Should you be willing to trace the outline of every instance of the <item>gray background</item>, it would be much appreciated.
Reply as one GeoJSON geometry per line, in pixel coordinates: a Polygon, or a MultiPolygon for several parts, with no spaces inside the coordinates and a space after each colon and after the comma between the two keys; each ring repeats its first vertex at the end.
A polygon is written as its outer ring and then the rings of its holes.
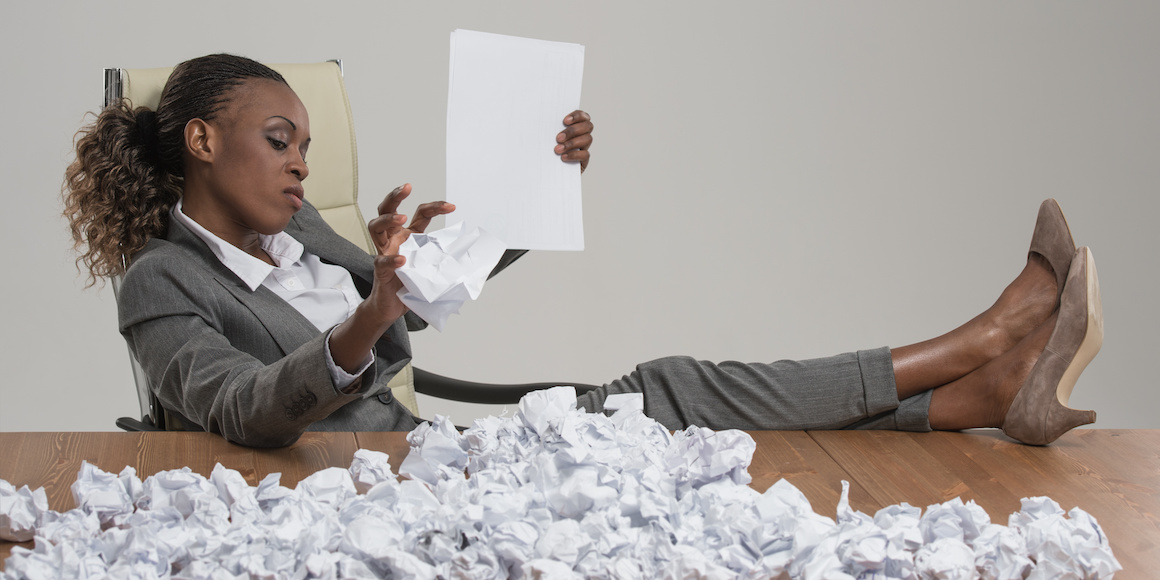
{"type": "MultiPolygon", "coordinates": [[[[596,120],[594,159],[584,179],[587,251],[531,254],[498,279],[441,334],[429,330],[414,337],[417,363],[435,372],[490,381],[556,380],[601,383],[630,371],[637,362],[672,354],[757,361],[822,356],[853,349],[911,343],[947,331],[986,308],[1022,267],[1038,204],[1045,196],[1060,199],[1078,243],[1093,247],[1101,277],[1107,332],[1104,348],[1077,385],[1072,406],[1099,410],[1098,428],[1156,428],[1160,395],[1149,365],[1156,359],[1156,189],[1160,175],[1160,4],[1153,2],[721,2],[336,2],[204,2],[176,4],[151,2],[9,2],[0,21],[4,108],[2,233],[8,257],[3,294],[3,377],[0,381],[0,430],[112,430],[114,418],[138,408],[110,288],[84,290],[60,213],[59,189],[74,133],[101,103],[102,67],[161,67],[210,52],[234,52],[272,63],[342,58],[358,134],[362,206],[368,213],[392,187],[410,180],[419,199],[438,199],[443,192],[448,33],[461,28],[586,44],[583,104],[596,120]]],[[[487,409],[448,407],[424,400],[424,414],[449,413],[460,423],[487,409]]]]}

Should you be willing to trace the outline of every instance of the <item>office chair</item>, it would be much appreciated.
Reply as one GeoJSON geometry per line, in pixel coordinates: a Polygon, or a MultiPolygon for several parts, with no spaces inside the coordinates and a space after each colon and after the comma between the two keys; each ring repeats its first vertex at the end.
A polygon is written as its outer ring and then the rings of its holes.
{"type": "MultiPolygon", "coordinates": [[[[373,245],[357,202],[357,156],[352,117],[342,75],[341,61],[335,60],[321,63],[269,65],[283,75],[302,101],[311,117],[312,142],[310,164],[310,200],[327,223],[340,235],[369,252],[373,252],[373,245]]],[[[513,385],[498,385],[459,380],[424,371],[409,364],[388,383],[396,398],[414,414],[420,416],[415,392],[438,398],[473,403],[496,404],[516,403],[525,393],[561,384],[574,385],[580,394],[597,387],[572,383],[533,383],[513,385]]],[[[149,69],[105,69],[105,107],[122,98],[128,99],[134,106],[146,106],[155,109],[172,67],[149,69]]],[[[141,420],[123,416],[116,421],[117,426],[128,431],[181,429],[161,406],[152,392],[143,369],[130,351],[130,360],[139,400],[141,420]]],[[[120,278],[112,280],[115,294],[119,292],[120,278]]]]}

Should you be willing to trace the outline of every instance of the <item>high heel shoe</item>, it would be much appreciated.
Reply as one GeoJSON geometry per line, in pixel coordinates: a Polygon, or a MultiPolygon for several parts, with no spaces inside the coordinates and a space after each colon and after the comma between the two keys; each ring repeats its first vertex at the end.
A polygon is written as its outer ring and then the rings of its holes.
{"type": "Polygon", "coordinates": [[[1073,258],[1076,254],[1076,248],[1068,224],[1058,203],[1053,199],[1048,199],[1041,203],[1032,238],[1029,253],[1035,253],[1045,257],[1057,277],[1057,300],[1061,297],[1073,258]]]}
{"type": "Polygon", "coordinates": [[[1066,405],[1079,376],[1101,347],[1103,336],[1103,321],[1099,285],[1094,261],[1090,249],[1083,247],[1076,252],[1066,279],[1055,326],[1046,346],[1012,402],[1003,421],[1002,429],[1005,434],[1025,444],[1047,445],[1071,429],[1095,421],[1096,412],[1072,409],[1066,405]]]}

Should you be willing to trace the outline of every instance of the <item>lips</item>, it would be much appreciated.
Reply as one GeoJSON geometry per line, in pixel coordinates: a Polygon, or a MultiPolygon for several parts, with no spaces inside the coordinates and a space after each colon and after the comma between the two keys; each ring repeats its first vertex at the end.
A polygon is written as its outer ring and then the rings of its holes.
{"type": "Polygon", "coordinates": [[[302,185],[294,185],[284,189],[283,192],[290,200],[296,211],[303,207],[304,189],[302,185]]]}

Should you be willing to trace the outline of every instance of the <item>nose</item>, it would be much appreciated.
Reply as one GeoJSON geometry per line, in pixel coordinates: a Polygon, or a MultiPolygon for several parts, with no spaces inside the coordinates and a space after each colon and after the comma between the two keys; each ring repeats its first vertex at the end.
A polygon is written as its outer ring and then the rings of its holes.
{"type": "Polygon", "coordinates": [[[289,171],[297,177],[299,181],[305,180],[309,173],[309,168],[304,159],[300,155],[299,158],[291,162],[289,169],[289,171]]]}

